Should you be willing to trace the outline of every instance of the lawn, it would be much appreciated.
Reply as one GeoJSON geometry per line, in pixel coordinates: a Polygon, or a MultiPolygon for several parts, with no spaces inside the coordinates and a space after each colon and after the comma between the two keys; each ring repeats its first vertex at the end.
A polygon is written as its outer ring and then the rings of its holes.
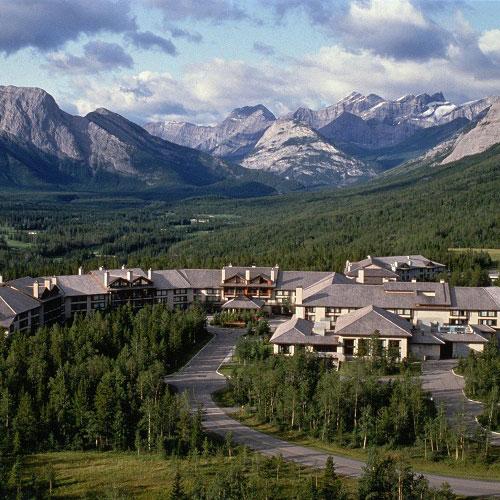
{"type": "MultiPolygon", "coordinates": [[[[414,448],[404,448],[396,451],[388,450],[392,453],[397,453],[409,462],[416,471],[469,479],[500,480],[500,450],[495,448],[495,461],[489,465],[469,461],[456,463],[452,460],[437,462],[427,460],[414,448]]],[[[337,455],[366,461],[369,452],[359,448],[350,448],[341,446],[334,443],[326,443],[297,431],[281,431],[275,426],[259,422],[254,415],[244,412],[237,412],[230,415],[246,425],[269,435],[304,446],[314,448],[337,455]]],[[[223,399],[223,395],[218,395],[219,401],[223,399]]]]}
{"type": "Polygon", "coordinates": [[[447,250],[454,252],[458,252],[463,253],[468,251],[477,252],[487,252],[490,256],[492,260],[496,262],[500,262],[500,249],[494,248],[496,249],[468,248],[450,248],[447,250]]]}
{"type": "MultiPolygon", "coordinates": [[[[133,452],[56,452],[31,455],[25,459],[24,478],[28,481],[32,473],[43,474],[46,466],[54,467],[56,480],[53,498],[131,498],[146,499],[167,498],[171,490],[175,472],[179,469],[184,490],[188,495],[199,481],[204,482],[224,473],[236,458],[213,456],[206,458],[163,458],[157,455],[138,455],[133,452]]],[[[277,472],[274,465],[261,458],[260,466],[255,467],[257,456],[252,453],[247,453],[245,471],[247,477],[257,476],[256,470],[261,470],[260,475],[264,488],[272,484],[274,491],[279,492],[275,498],[295,498],[299,488],[305,481],[310,481],[312,477],[320,476],[323,472],[286,462],[280,464],[277,472]],[[263,467],[268,467],[264,472],[263,467]]],[[[346,478],[346,485],[351,491],[355,491],[356,481],[346,478]]]]}

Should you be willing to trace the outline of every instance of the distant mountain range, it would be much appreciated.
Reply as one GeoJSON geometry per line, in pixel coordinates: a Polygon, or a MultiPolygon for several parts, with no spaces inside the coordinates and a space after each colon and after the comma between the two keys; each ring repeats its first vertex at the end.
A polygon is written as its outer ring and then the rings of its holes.
{"type": "Polygon", "coordinates": [[[320,184],[342,184],[355,179],[370,177],[377,171],[392,167],[425,154],[437,146],[458,136],[463,130],[474,125],[493,104],[500,101],[498,95],[458,105],[447,101],[441,92],[433,94],[407,95],[395,100],[388,100],[374,94],[364,95],[354,92],[332,106],[316,111],[303,107],[283,117],[277,118],[263,105],[251,106],[234,110],[223,122],[215,126],[199,126],[184,122],[159,122],[146,124],[145,128],[153,134],[178,144],[186,145],[225,159],[239,161],[243,166],[279,174],[308,186],[320,184]]]}
{"type": "Polygon", "coordinates": [[[83,117],[70,115],[59,108],[52,96],[39,88],[0,87],[0,187],[6,189],[27,188],[43,188],[73,190],[160,191],[174,195],[220,194],[239,192],[243,195],[257,195],[275,192],[275,188],[286,183],[270,174],[266,176],[191,148],[177,145],[149,134],[146,130],[117,114],[102,108],[96,110],[83,117]]]}
{"type": "Polygon", "coordinates": [[[373,94],[366,96],[353,93],[332,106],[318,111],[302,108],[291,114],[278,118],[263,105],[239,107],[217,126],[200,126],[188,123],[172,122],[149,123],[144,128],[102,107],[82,117],[71,115],[61,110],[53,98],[41,88],[0,87],[0,189],[38,189],[76,191],[110,191],[150,193],[168,198],[209,195],[253,196],[328,185],[338,186],[373,177],[383,170],[420,157],[426,161],[447,162],[481,152],[500,141],[499,113],[500,97],[491,97],[460,105],[447,102],[442,94],[409,96],[391,102],[373,94]]]}

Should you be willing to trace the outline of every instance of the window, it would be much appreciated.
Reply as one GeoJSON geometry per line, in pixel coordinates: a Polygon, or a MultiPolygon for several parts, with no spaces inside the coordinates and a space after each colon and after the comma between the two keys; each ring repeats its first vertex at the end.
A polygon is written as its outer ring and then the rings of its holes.
{"type": "Polygon", "coordinates": [[[174,296],[174,299],[173,299],[175,303],[186,303],[187,301],[187,296],[183,295],[185,296],[174,296]]]}
{"type": "Polygon", "coordinates": [[[160,297],[164,297],[168,295],[168,290],[157,290],[156,293],[156,295],[160,297]]]}
{"type": "Polygon", "coordinates": [[[354,352],[354,339],[344,339],[343,343],[344,345],[344,355],[349,356],[353,356],[354,352]]]}
{"type": "Polygon", "coordinates": [[[186,295],[188,292],[188,290],[186,289],[175,289],[174,291],[174,295],[186,295]]]}
{"type": "Polygon", "coordinates": [[[289,354],[290,352],[290,346],[288,345],[279,345],[279,353],[282,354],[289,354]]]}
{"type": "Polygon", "coordinates": [[[317,345],[313,346],[313,352],[333,353],[337,352],[337,346],[323,345],[317,345]]]}
{"type": "Polygon", "coordinates": [[[497,326],[497,320],[495,319],[480,319],[479,322],[480,325],[485,325],[495,327],[497,326]]]}
{"type": "Polygon", "coordinates": [[[482,317],[496,317],[496,311],[479,311],[479,316],[482,317]]]}

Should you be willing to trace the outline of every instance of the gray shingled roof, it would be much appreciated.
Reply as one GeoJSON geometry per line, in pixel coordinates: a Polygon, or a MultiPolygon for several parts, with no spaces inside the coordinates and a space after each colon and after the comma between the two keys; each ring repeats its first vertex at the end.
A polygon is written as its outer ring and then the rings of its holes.
{"type": "Polygon", "coordinates": [[[308,306],[354,308],[360,308],[372,304],[376,306],[388,309],[403,308],[414,308],[418,305],[451,306],[449,287],[446,283],[422,283],[388,282],[381,285],[357,284],[353,283],[348,285],[338,284],[330,285],[317,292],[310,295],[304,294],[303,305],[308,306]],[[426,296],[421,293],[425,292],[434,292],[436,296],[426,296]]]}
{"type": "Polygon", "coordinates": [[[191,288],[191,284],[187,281],[186,277],[177,270],[152,271],[152,279],[154,284],[157,289],[163,290],[180,289],[187,289],[191,288]]]}
{"type": "Polygon", "coordinates": [[[24,293],[8,286],[0,286],[0,316],[7,318],[36,308],[40,306],[40,302],[24,293]]]}
{"type": "Polygon", "coordinates": [[[373,334],[375,330],[379,330],[381,337],[411,337],[412,333],[412,325],[406,320],[397,315],[375,306],[370,305],[344,315],[339,316],[336,321],[335,332],[336,335],[363,336],[369,336],[373,334]]]}
{"type": "Polygon", "coordinates": [[[249,298],[245,296],[240,296],[229,300],[221,306],[223,310],[224,309],[253,310],[258,310],[262,308],[265,303],[265,301],[258,299],[249,298]]]}
{"type": "Polygon", "coordinates": [[[480,334],[494,334],[496,333],[496,329],[488,325],[478,324],[471,324],[467,325],[469,326],[472,331],[472,332],[480,334]]]}
{"type": "Polygon", "coordinates": [[[454,343],[468,343],[483,344],[488,342],[488,340],[480,335],[473,333],[463,333],[459,334],[455,333],[436,333],[435,335],[442,339],[442,340],[454,343]]]}
{"type": "Polygon", "coordinates": [[[453,287],[451,291],[453,307],[465,310],[500,310],[500,296],[498,287],[453,287]]]}
{"type": "Polygon", "coordinates": [[[445,342],[436,337],[435,335],[421,331],[418,331],[413,333],[409,343],[414,344],[437,345],[444,345],[445,342]]]}
{"type": "Polygon", "coordinates": [[[397,262],[399,267],[402,265],[406,265],[412,268],[421,268],[425,269],[431,267],[441,267],[445,268],[447,266],[431,260],[421,255],[407,255],[405,256],[370,256],[360,261],[350,263],[351,267],[350,271],[346,272],[347,275],[356,276],[359,269],[361,269],[371,265],[377,265],[381,267],[391,269],[393,265],[397,262]]]}
{"type": "Polygon", "coordinates": [[[339,345],[338,337],[332,334],[323,335],[317,334],[313,332],[314,324],[313,322],[294,316],[291,319],[279,325],[269,341],[275,344],[296,345],[339,345]]]}
{"type": "Polygon", "coordinates": [[[183,269],[179,271],[186,279],[190,283],[191,287],[195,289],[199,289],[220,288],[222,280],[222,275],[221,270],[217,269],[183,269]]]}
{"type": "Polygon", "coordinates": [[[276,288],[286,290],[294,290],[299,287],[301,287],[305,289],[320,281],[328,279],[330,276],[332,280],[330,284],[335,283],[344,283],[346,284],[351,282],[350,280],[341,274],[333,272],[300,271],[280,271],[276,284],[276,288]]]}
{"type": "Polygon", "coordinates": [[[57,282],[58,286],[65,296],[92,295],[104,294],[109,291],[104,286],[103,281],[97,277],[90,274],[85,274],[83,275],[75,275],[57,276],[57,282]]]}

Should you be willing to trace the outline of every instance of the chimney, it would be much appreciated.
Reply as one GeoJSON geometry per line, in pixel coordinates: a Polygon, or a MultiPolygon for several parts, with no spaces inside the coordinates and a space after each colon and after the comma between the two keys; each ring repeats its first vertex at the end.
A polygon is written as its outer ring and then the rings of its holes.
{"type": "Polygon", "coordinates": [[[57,286],[57,278],[58,277],[54,276],[52,277],[51,278],[51,282],[52,286],[57,286]]]}
{"type": "Polygon", "coordinates": [[[3,284],[3,277],[4,276],[0,275],[0,284],[3,284]]]}
{"type": "Polygon", "coordinates": [[[107,287],[109,286],[109,271],[106,270],[104,273],[104,286],[107,287]]]}
{"type": "Polygon", "coordinates": [[[45,280],[44,278],[44,285],[45,289],[51,290],[51,286],[52,282],[50,278],[46,278],[45,280]]]}
{"type": "Polygon", "coordinates": [[[122,265],[121,268],[123,270],[125,270],[125,265],[122,265]]]}
{"type": "Polygon", "coordinates": [[[39,298],[39,285],[38,281],[35,281],[33,285],[33,297],[37,299],[39,298]]]}
{"type": "Polygon", "coordinates": [[[365,275],[364,277],[365,271],[364,269],[359,269],[358,272],[358,276],[356,281],[359,283],[364,284],[365,280],[365,275]]]}
{"type": "Polygon", "coordinates": [[[133,272],[132,270],[128,270],[127,273],[127,280],[130,282],[134,281],[133,280],[133,272]]]}
{"type": "Polygon", "coordinates": [[[245,272],[245,277],[246,281],[250,281],[250,270],[247,269],[245,272]]]}
{"type": "Polygon", "coordinates": [[[295,302],[297,305],[301,305],[303,301],[303,288],[301,287],[297,287],[296,290],[296,297],[295,302]]]}
{"type": "Polygon", "coordinates": [[[78,269],[78,274],[79,276],[83,275],[83,268],[81,265],[78,269]]]}
{"type": "Polygon", "coordinates": [[[446,283],[445,282],[445,280],[444,279],[440,279],[439,283],[440,282],[442,284],[446,283]]]}
{"type": "Polygon", "coordinates": [[[149,280],[152,280],[152,270],[150,267],[148,270],[147,276],[149,280]]]}
{"type": "Polygon", "coordinates": [[[99,271],[102,271],[103,270],[103,266],[99,266],[99,271]]]}
{"type": "Polygon", "coordinates": [[[272,282],[275,282],[276,280],[277,274],[277,270],[276,268],[272,268],[271,270],[271,274],[270,277],[272,282]]]}
{"type": "Polygon", "coordinates": [[[412,278],[411,281],[412,283],[416,283],[417,281],[417,279],[416,278],[412,278]]]}
{"type": "Polygon", "coordinates": [[[222,269],[222,282],[224,282],[226,278],[226,271],[224,266],[222,269]]]}

